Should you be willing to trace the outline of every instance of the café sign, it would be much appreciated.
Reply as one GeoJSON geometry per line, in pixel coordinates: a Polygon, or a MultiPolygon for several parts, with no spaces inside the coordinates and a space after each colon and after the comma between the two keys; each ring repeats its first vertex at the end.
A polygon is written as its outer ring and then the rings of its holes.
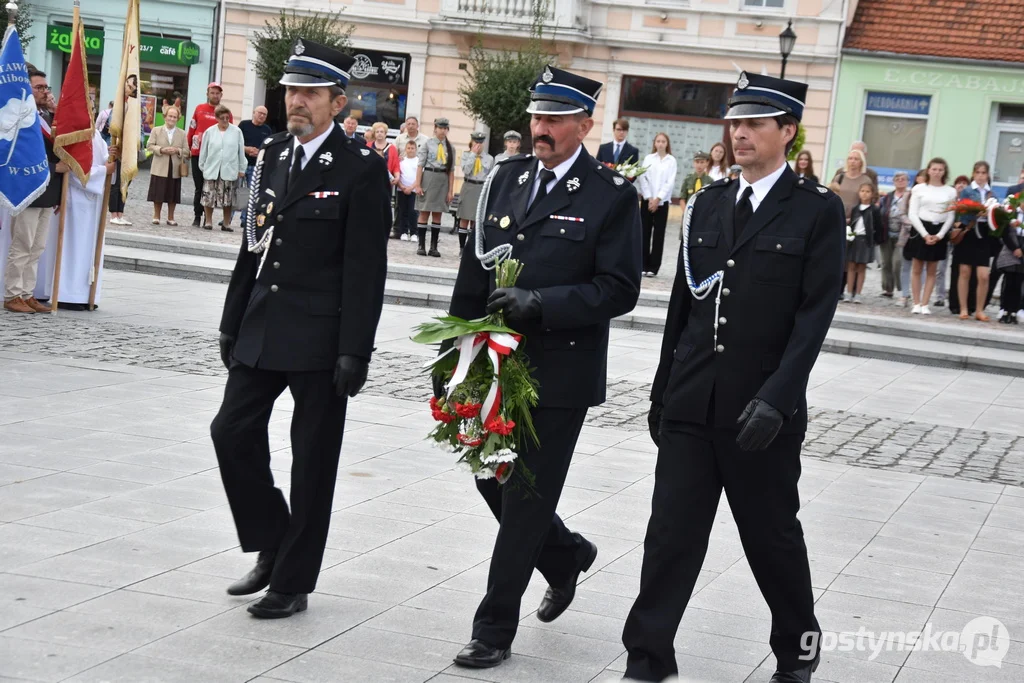
{"type": "MultiPolygon", "coordinates": [[[[200,55],[199,45],[191,41],[142,34],[140,38],[140,59],[147,62],[167,64],[190,65],[198,63],[200,55]]],[[[67,26],[49,25],[47,31],[47,49],[69,53],[71,49],[71,28],[67,26]]],[[[104,50],[104,35],[102,30],[94,29],[85,29],[86,55],[102,55],[104,50]]]]}

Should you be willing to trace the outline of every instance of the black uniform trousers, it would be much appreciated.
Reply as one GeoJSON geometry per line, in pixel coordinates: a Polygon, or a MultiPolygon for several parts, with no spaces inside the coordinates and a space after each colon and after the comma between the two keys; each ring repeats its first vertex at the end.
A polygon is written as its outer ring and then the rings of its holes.
{"type": "Polygon", "coordinates": [[[500,524],[491,559],[485,596],[475,613],[472,637],[502,649],[510,648],[518,627],[521,601],[535,568],[540,571],[550,585],[560,587],[568,583],[580,562],[581,545],[555,512],[587,409],[553,408],[536,408],[532,413],[540,447],[527,448],[519,454],[520,460],[535,476],[533,491],[521,483],[516,488],[511,481],[501,486],[493,479],[477,481],[477,487],[500,524]]]}
{"type": "Polygon", "coordinates": [[[798,657],[809,654],[801,646],[805,633],[820,632],[813,610],[813,596],[806,548],[797,514],[800,504],[797,485],[800,474],[800,451],[804,433],[779,435],[765,451],[743,452],[735,443],[737,432],[688,423],[666,421],[662,424],[651,515],[646,535],[639,594],[629,614],[623,632],[623,642],[628,651],[626,678],[656,682],[677,674],[674,639],[704,560],[723,487],[738,528],[745,555],[772,614],[770,643],[781,671],[794,670],[810,663],[798,657]]]}
{"type": "Polygon", "coordinates": [[[640,210],[642,229],[642,271],[658,273],[662,261],[666,227],[669,208],[669,203],[661,204],[656,212],[650,213],[644,200],[641,204],[640,210]]]}
{"type": "Polygon", "coordinates": [[[345,422],[347,399],[336,395],[332,371],[286,372],[262,370],[234,362],[230,369],[223,403],[211,426],[211,433],[223,482],[243,552],[277,550],[277,557],[269,589],[287,593],[309,593],[315,589],[328,534],[336,477],[345,422]],[[292,458],[290,500],[290,513],[281,491],[275,487],[270,465],[268,426],[274,402],[286,388],[290,389],[294,402],[291,429],[292,458]]]}
{"type": "Polygon", "coordinates": [[[191,156],[191,167],[193,180],[195,185],[193,206],[195,219],[199,220],[201,226],[204,221],[205,214],[203,205],[201,204],[204,181],[204,177],[199,165],[199,156],[191,156]]]}

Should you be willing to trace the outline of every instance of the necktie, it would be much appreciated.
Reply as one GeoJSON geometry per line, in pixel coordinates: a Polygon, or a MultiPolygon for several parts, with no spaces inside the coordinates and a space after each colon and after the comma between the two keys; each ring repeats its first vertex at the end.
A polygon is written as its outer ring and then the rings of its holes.
{"type": "Polygon", "coordinates": [[[751,200],[752,190],[752,186],[747,186],[743,192],[738,203],[735,208],[734,225],[734,243],[741,238],[744,230],[754,212],[751,200]]]}
{"type": "Polygon", "coordinates": [[[614,162],[618,164],[621,151],[621,145],[622,144],[618,143],[615,145],[614,156],[614,162]]]}
{"type": "Polygon", "coordinates": [[[442,165],[446,165],[447,163],[445,148],[444,142],[439,142],[436,155],[436,161],[442,165]]]}
{"type": "Polygon", "coordinates": [[[548,169],[542,169],[539,174],[540,180],[540,185],[536,195],[527,212],[529,214],[540,202],[548,193],[547,185],[555,178],[555,173],[548,169]]]}
{"type": "Polygon", "coordinates": [[[302,169],[301,163],[304,155],[304,147],[300,144],[294,152],[292,166],[291,166],[288,178],[288,190],[290,190],[294,185],[302,169]]]}
{"type": "Polygon", "coordinates": [[[702,187],[702,183],[700,177],[698,177],[695,182],[694,191],[695,192],[699,191],[702,187]]]}
{"type": "Polygon", "coordinates": [[[472,177],[475,178],[482,172],[482,161],[480,156],[476,156],[472,172],[472,177]]]}

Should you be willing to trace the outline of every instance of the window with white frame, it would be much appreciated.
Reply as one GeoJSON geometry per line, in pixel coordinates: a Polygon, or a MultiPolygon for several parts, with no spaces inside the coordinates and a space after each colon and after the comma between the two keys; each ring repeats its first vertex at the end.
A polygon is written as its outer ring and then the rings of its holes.
{"type": "Polygon", "coordinates": [[[861,137],[868,149],[868,164],[879,173],[879,184],[889,184],[889,180],[882,176],[889,176],[896,170],[915,170],[921,167],[930,109],[930,96],[881,92],[867,92],[861,137]]]}
{"type": "Polygon", "coordinates": [[[764,8],[783,8],[785,0],[744,0],[743,4],[745,7],[764,8]]]}

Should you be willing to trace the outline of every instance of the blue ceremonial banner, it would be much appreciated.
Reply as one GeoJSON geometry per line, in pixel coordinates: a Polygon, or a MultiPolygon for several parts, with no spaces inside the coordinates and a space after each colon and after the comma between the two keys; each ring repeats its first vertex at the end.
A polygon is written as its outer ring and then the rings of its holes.
{"type": "Polygon", "coordinates": [[[46,189],[50,176],[42,129],[18,33],[11,25],[6,31],[0,51],[0,205],[16,216],[46,189]]]}

